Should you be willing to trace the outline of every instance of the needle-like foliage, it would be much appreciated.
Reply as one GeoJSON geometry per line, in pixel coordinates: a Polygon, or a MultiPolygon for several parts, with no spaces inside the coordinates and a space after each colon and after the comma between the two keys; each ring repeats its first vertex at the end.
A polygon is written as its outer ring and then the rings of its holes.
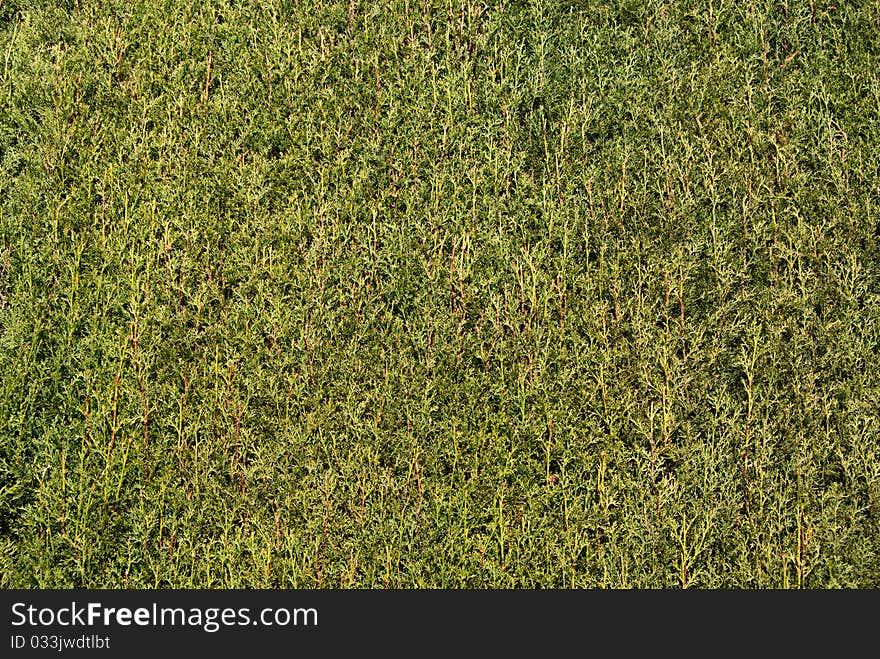
{"type": "Polygon", "coordinates": [[[319,1],[0,0],[0,587],[880,587],[880,4],[874,0],[319,1]]]}

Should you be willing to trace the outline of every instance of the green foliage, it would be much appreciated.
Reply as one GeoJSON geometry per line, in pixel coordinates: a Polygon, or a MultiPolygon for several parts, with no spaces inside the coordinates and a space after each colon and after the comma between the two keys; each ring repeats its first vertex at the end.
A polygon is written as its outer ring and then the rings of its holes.
{"type": "Polygon", "coordinates": [[[880,76],[880,6],[875,2],[634,0],[482,2],[471,0],[121,2],[0,3],[0,587],[880,587],[880,76]]]}

